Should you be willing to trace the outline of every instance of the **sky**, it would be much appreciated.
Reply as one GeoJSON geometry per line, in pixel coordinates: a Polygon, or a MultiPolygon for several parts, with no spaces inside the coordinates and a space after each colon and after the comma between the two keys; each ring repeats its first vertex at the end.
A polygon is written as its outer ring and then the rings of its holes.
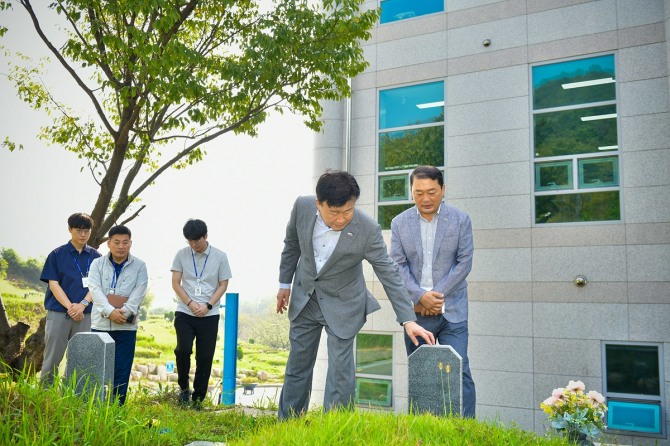
{"type": "MultiPolygon", "coordinates": [[[[146,262],[150,279],[149,287],[156,295],[154,306],[172,306],[171,265],[177,251],[187,245],[182,233],[183,224],[190,218],[199,218],[207,223],[210,243],[228,254],[233,277],[229,283],[228,292],[239,293],[241,302],[255,302],[277,296],[279,262],[286,225],[295,197],[313,193],[312,152],[314,134],[303,124],[300,116],[274,113],[259,129],[258,137],[224,136],[207,145],[207,154],[200,163],[179,171],[171,169],[159,176],[155,184],[139,195],[145,208],[138,218],[128,223],[133,239],[132,254],[146,262]]],[[[24,146],[24,150],[12,152],[0,147],[0,247],[11,248],[23,257],[46,257],[50,251],[70,240],[66,219],[74,212],[91,212],[99,190],[83,160],[55,145],[48,145],[36,137],[41,126],[50,122],[45,113],[35,111],[16,97],[16,92],[7,78],[7,56],[0,53],[0,141],[8,137],[24,146]]],[[[0,15],[1,22],[11,29],[0,41],[6,48],[33,56],[47,55],[46,49],[35,33],[25,11],[16,4],[14,11],[0,15]]],[[[43,79],[57,97],[82,106],[87,103],[60,65],[51,64],[43,79]]],[[[53,25],[47,28],[52,35],[58,35],[53,25]]],[[[99,250],[104,254],[109,251],[104,243],[99,250]]]]}

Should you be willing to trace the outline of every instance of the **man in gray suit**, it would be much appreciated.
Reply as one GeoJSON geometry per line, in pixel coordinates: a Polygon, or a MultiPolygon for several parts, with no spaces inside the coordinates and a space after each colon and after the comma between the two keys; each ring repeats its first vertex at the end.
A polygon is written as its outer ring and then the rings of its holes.
{"type": "MultiPolygon", "coordinates": [[[[433,166],[419,166],[410,175],[410,185],[415,206],[403,212],[394,218],[391,225],[391,256],[398,265],[415,307],[418,323],[430,330],[441,345],[450,345],[462,356],[463,374],[463,416],[474,417],[476,398],[475,386],[471,375],[467,353],[468,339],[468,298],[466,278],[471,270],[474,247],[470,217],[463,211],[443,203],[445,189],[442,172],[433,166]]],[[[407,355],[411,354],[418,347],[406,337],[407,355]]]]}
{"type": "Polygon", "coordinates": [[[397,266],[389,257],[378,223],[354,207],[361,192],[355,178],[347,172],[328,171],[317,181],[316,196],[299,197],[295,202],[287,228],[281,260],[279,281],[280,287],[277,296],[277,312],[282,313],[287,309],[290,322],[290,350],[279,405],[279,420],[302,415],[308,409],[314,367],[321,334],[324,327],[328,336],[328,369],[325,388],[324,409],[329,410],[338,407],[350,408],[353,404],[355,388],[355,364],[353,346],[356,335],[365,323],[367,315],[379,309],[380,305],[366,288],[362,265],[364,259],[370,263],[383,286],[400,323],[411,340],[417,344],[420,336],[427,344],[434,344],[434,336],[417,324],[413,308],[397,266]]]}

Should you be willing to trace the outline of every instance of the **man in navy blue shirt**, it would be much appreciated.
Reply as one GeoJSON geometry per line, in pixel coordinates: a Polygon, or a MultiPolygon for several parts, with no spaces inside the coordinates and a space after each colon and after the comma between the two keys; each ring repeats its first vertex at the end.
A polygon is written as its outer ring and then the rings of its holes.
{"type": "Polygon", "coordinates": [[[83,213],[75,213],[68,218],[68,230],[71,235],[71,241],[55,249],[48,255],[40,277],[47,285],[44,304],[48,314],[45,329],[45,348],[41,379],[42,383],[52,384],[66,350],[68,341],[77,333],[90,331],[91,321],[92,298],[88,289],[88,275],[91,263],[96,258],[102,256],[99,252],[87,244],[93,224],[92,217],[83,213]]]}

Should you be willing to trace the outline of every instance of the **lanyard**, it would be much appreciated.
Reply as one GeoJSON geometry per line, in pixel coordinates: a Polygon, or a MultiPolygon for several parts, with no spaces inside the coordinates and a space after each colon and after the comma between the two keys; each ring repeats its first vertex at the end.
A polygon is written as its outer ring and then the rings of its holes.
{"type": "Polygon", "coordinates": [[[81,268],[74,253],[72,253],[73,260],[77,267],[82,277],[87,277],[88,275],[89,270],[90,266],[90,255],[87,251],[87,260],[86,273],[82,272],[81,268]]]}
{"type": "Polygon", "coordinates": [[[208,251],[203,267],[199,275],[198,273],[195,258],[193,249],[191,250],[194,268],[195,276],[198,283],[200,282],[205,269],[206,265],[210,252],[211,251],[208,251]]]}
{"type": "Polygon", "coordinates": [[[115,290],[118,279],[127,261],[127,258],[122,264],[118,265],[112,260],[114,271],[110,288],[112,289],[110,290],[115,290]]]}

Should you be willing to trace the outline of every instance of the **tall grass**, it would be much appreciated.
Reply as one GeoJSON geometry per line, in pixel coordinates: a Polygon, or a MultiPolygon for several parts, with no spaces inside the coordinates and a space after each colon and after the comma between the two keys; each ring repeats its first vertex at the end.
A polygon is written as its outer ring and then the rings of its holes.
{"type": "Polygon", "coordinates": [[[177,392],[172,388],[161,388],[157,391],[146,388],[134,389],[124,406],[120,406],[113,401],[101,401],[91,394],[83,396],[76,395],[74,384],[59,380],[51,387],[43,388],[36,378],[22,374],[14,381],[7,375],[0,376],[0,444],[5,445],[145,445],[184,445],[196,440],[227,441],[249,435],[263,425],[276,424],[276,417],[272,415],[250,416],[237,409],[214,411],[211,405],[200,411],[185,409],[177,405],[177,392]]]}

